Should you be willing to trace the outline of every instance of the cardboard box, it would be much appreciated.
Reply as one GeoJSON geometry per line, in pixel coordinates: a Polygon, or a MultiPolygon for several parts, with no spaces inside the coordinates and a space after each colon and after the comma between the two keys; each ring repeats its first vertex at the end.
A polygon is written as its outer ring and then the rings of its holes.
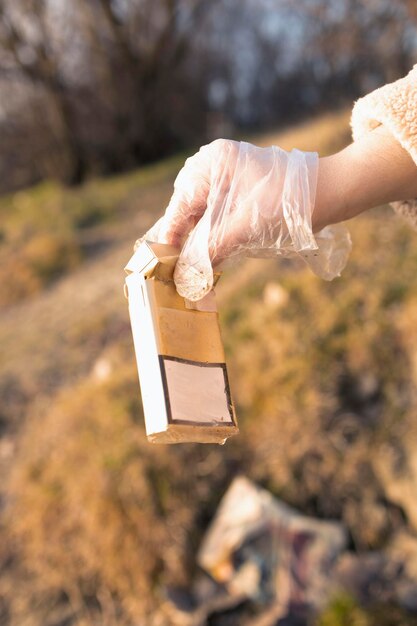
{"type": "Polygon", "coordinates": [[[231,397],[215,299],[214,290],[199,302],[188,302],[177,293],[173,279],[173,272],[178,254],[177,250],[168,245],[143,242],[125,267],[127,294],[148,439],[153,443],[178,443],[183,442],[224,443],[227,438],[238,433],[235,413],[231,397]]]}

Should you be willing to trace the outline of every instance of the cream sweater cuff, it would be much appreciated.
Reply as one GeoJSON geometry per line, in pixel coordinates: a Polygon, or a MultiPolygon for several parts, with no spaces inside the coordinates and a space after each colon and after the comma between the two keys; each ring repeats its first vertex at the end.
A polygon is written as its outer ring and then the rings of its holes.
{"type": "MultiPolygon", "coordinates": [[[[417,166],[417,64],[407,76],[391,84],[386,85],[358,100],[353,107],[351,122],[353,139],[357,140],[367,132],[382,124],[386,127],[409,153],[417,166]]],[[[393,208],[406,219],[417,230],[417,198],[404,201],[392,203],[393,208]]]]}

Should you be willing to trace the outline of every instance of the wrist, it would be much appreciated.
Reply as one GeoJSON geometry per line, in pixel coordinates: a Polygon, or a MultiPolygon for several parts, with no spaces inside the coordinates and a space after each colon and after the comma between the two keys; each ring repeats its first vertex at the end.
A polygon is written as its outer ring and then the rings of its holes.
{"type": "Polygon", "coordinates": [[[336,223],[343,220],[344,210],[343,198],[347,196],[343,193],[342,182],[340,179],[340,153],[319,159],[316,196],[312,214],[312,224],[313,232],[317,232],[321,230],[326,226],[336,223]]]}
{"type": "Polygon", "coordinates": [[[410,156],[388,130],[381,126],[366,134],[363,138],[350,144],[339,153],[319,159],[318,177],[316,199],[312,215],[313,232],[317,232],[326,226],[350,219],[370,208],[394,201],[417,196],[417,182],[416,165],[410,156]]]}

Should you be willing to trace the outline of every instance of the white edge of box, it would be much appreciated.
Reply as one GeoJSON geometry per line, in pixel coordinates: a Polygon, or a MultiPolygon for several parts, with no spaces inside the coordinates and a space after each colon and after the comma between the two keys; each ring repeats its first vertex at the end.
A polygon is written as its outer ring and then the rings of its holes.
{"type": "Polygon", "coordinates": [[[146,281],[140,274],[133,273],[125,277],[128,289],[129,310],[141,391],[147,436],[148,435],[164,431],[168,428],[168,418],[156,336],[157,329],[154,328],[146,281]]]}
{"type": "Polygon", "coordinates": [[[150,263],[157,264],[158,260],[154,253],[147,242],[143,242],[137,249],[129,260],[127,264],[124,269],[127,274],[138,272],[142,272],[150,263]]]}

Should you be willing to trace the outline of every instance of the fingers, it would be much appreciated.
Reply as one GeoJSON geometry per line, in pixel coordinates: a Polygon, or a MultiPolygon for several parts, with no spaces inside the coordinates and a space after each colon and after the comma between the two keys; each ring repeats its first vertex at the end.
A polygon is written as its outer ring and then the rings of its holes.
{"type": "Polygon", "coordinates": [[[197,300],[204,296],[210,289],[213,283],[212,259],[217,260],[218,255],[214,245],[216,237],[219,245],[223,240],[225,245],[220,256],[228,256],[227,251],[232,247],[233,235],[229,246],[227,218],[233,197],[230,190],[239,156],[240,146],[239,142],[224,140],[216,140],[210,144],[202,147],[198,153],[188,159],[178,175],[174,185],[174,192],[164,215],[147,234],[146,238],[157,242],[170,244],[182,249],[176,268],[174,276],[178,292],[189,300],[197,300]]]}
{"type": "Polygon", "coordinates": [[[174,184],[174,191],[159,228],[159,241],[181,247],[187,236],[197,223],[204,213],[207,203],[207,199],[210,187],[211,163],[211,153],[210,146],[203,146],[198,153],[187,159],[184,166],[178,175],[174,184]]]}
{"type": "Polygon", "coordinates": [[[158,227],[159,242],[168,243],[180,247],[206,211],[209,197],[211,198],[211,205],[219,203],[227,194],[230,183],[230,173],[234,168],[239,148],[239,142],[228,140],[220,139],[200,148],[199,152],[187,159],[174,184],[174,192],[165,213],[158,227]],[[214,192],[215,199],[213,199],[213,188],[214,192]]]}
{"type": "Polygon", "coordinates": [[[184,241],[198,220],[199,212],[204,213],[204,207],[198,211],[183,195],[182,193],[175,190],[164,215],[155,226],[158,226],[157,231],[157,241],[160,243],[166,243],[181,248],[184,241]]]}

